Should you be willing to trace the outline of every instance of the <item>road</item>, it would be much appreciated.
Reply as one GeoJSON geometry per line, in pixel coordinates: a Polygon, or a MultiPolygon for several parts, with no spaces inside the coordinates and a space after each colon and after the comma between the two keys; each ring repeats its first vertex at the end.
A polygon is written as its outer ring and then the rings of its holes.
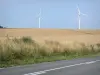
{"type": "Polygon", "coordinates": [[[96,56],[98,57],[84,58],[82,58],[70,60],[65,60],[52,62],[48,62],[37,64],[30,65],[20,66],[15,67],[3,68],[4,69],[0,68],[0,75],[100,75],[100,56],[96,56]]]}

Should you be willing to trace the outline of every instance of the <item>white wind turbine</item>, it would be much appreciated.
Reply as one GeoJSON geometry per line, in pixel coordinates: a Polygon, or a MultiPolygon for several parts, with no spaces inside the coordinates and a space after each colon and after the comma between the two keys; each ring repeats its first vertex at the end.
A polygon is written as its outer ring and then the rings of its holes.
{"type": "Polygon", "coordinates": [[[80,24],[81,20],[80,16],[83,15],[87,16],[87,15],[80,12],[79,5],[77,5],[78,15],[78,22],[79,26],[78,29],[80,29],[80,24]]]}
{"type": "Polygon", "coordinates": [[[38,22],[39,26],[40,29],[41,25],[41,9],[40,7],[39,17],[38,21],[39,19],[39,24],[38,22]]]}

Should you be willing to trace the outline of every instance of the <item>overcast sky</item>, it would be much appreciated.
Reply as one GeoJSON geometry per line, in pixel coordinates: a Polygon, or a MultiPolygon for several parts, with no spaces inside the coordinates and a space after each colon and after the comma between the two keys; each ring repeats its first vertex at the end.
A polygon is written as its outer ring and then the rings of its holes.
{"type": "Polygon", "coordinates": [[[100,29],[100,0],[0,0],[0,24],[7,27],[12,28],[38,28],[38,17],[40,7],[41,9],[41,28],[56,28],[73,29],[77,29],[78,27],[78,18],[76,5],[79,4],[79,7],[82,13],[86,14],[89,16],[85,16],[81,15],[81,28],[86,29],[100,29]]]}

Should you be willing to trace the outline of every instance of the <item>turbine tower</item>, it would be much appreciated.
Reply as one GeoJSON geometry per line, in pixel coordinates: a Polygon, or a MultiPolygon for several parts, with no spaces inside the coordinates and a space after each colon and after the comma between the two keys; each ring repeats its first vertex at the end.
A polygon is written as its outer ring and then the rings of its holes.
{"type": "Polygon", "coordinates": [[[39,23],[39,28],[41,28],[41,9],[40,7],[39,18],[39,22],[38,25],[39,23]]]}
{"type": "Polygon", "coordinates": [[[79,26],[78,29],[82,28],[80,26],[81,21],[81,17],[79,16],[83,15],[87,16],[87,15],[80,12],[79,5],[77,5],[78,15],[78,22],[79,26]]]}

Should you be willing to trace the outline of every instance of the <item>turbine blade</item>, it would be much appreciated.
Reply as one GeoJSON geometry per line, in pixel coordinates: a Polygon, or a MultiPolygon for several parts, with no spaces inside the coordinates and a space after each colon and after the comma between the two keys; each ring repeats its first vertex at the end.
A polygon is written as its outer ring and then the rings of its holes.
{"type": "Polygon", "coordinates": [[[39,16],[41,16],[41,7],[40,9],[39,16]]]}
{"type": "Polygon", "coordinates": [[[79,5],[77,5],[78,14],[80,14],[80,12],[79,5]]]}
{"type": "Polygon", "coordinates": [[[89,16],[87,14],[81,13],[82,15],[89,16]]]}
{"type": "Polygon", "coordinates": [[[79,9],[79,5],[77,3],[77,9],[79,9]]]}
{"type": "Polygon", "coordinates": [[[36,17],[39,17],[37,18],[41,17],[41,7],[40,10],[38,14],[37,13],[36,17]]]}

